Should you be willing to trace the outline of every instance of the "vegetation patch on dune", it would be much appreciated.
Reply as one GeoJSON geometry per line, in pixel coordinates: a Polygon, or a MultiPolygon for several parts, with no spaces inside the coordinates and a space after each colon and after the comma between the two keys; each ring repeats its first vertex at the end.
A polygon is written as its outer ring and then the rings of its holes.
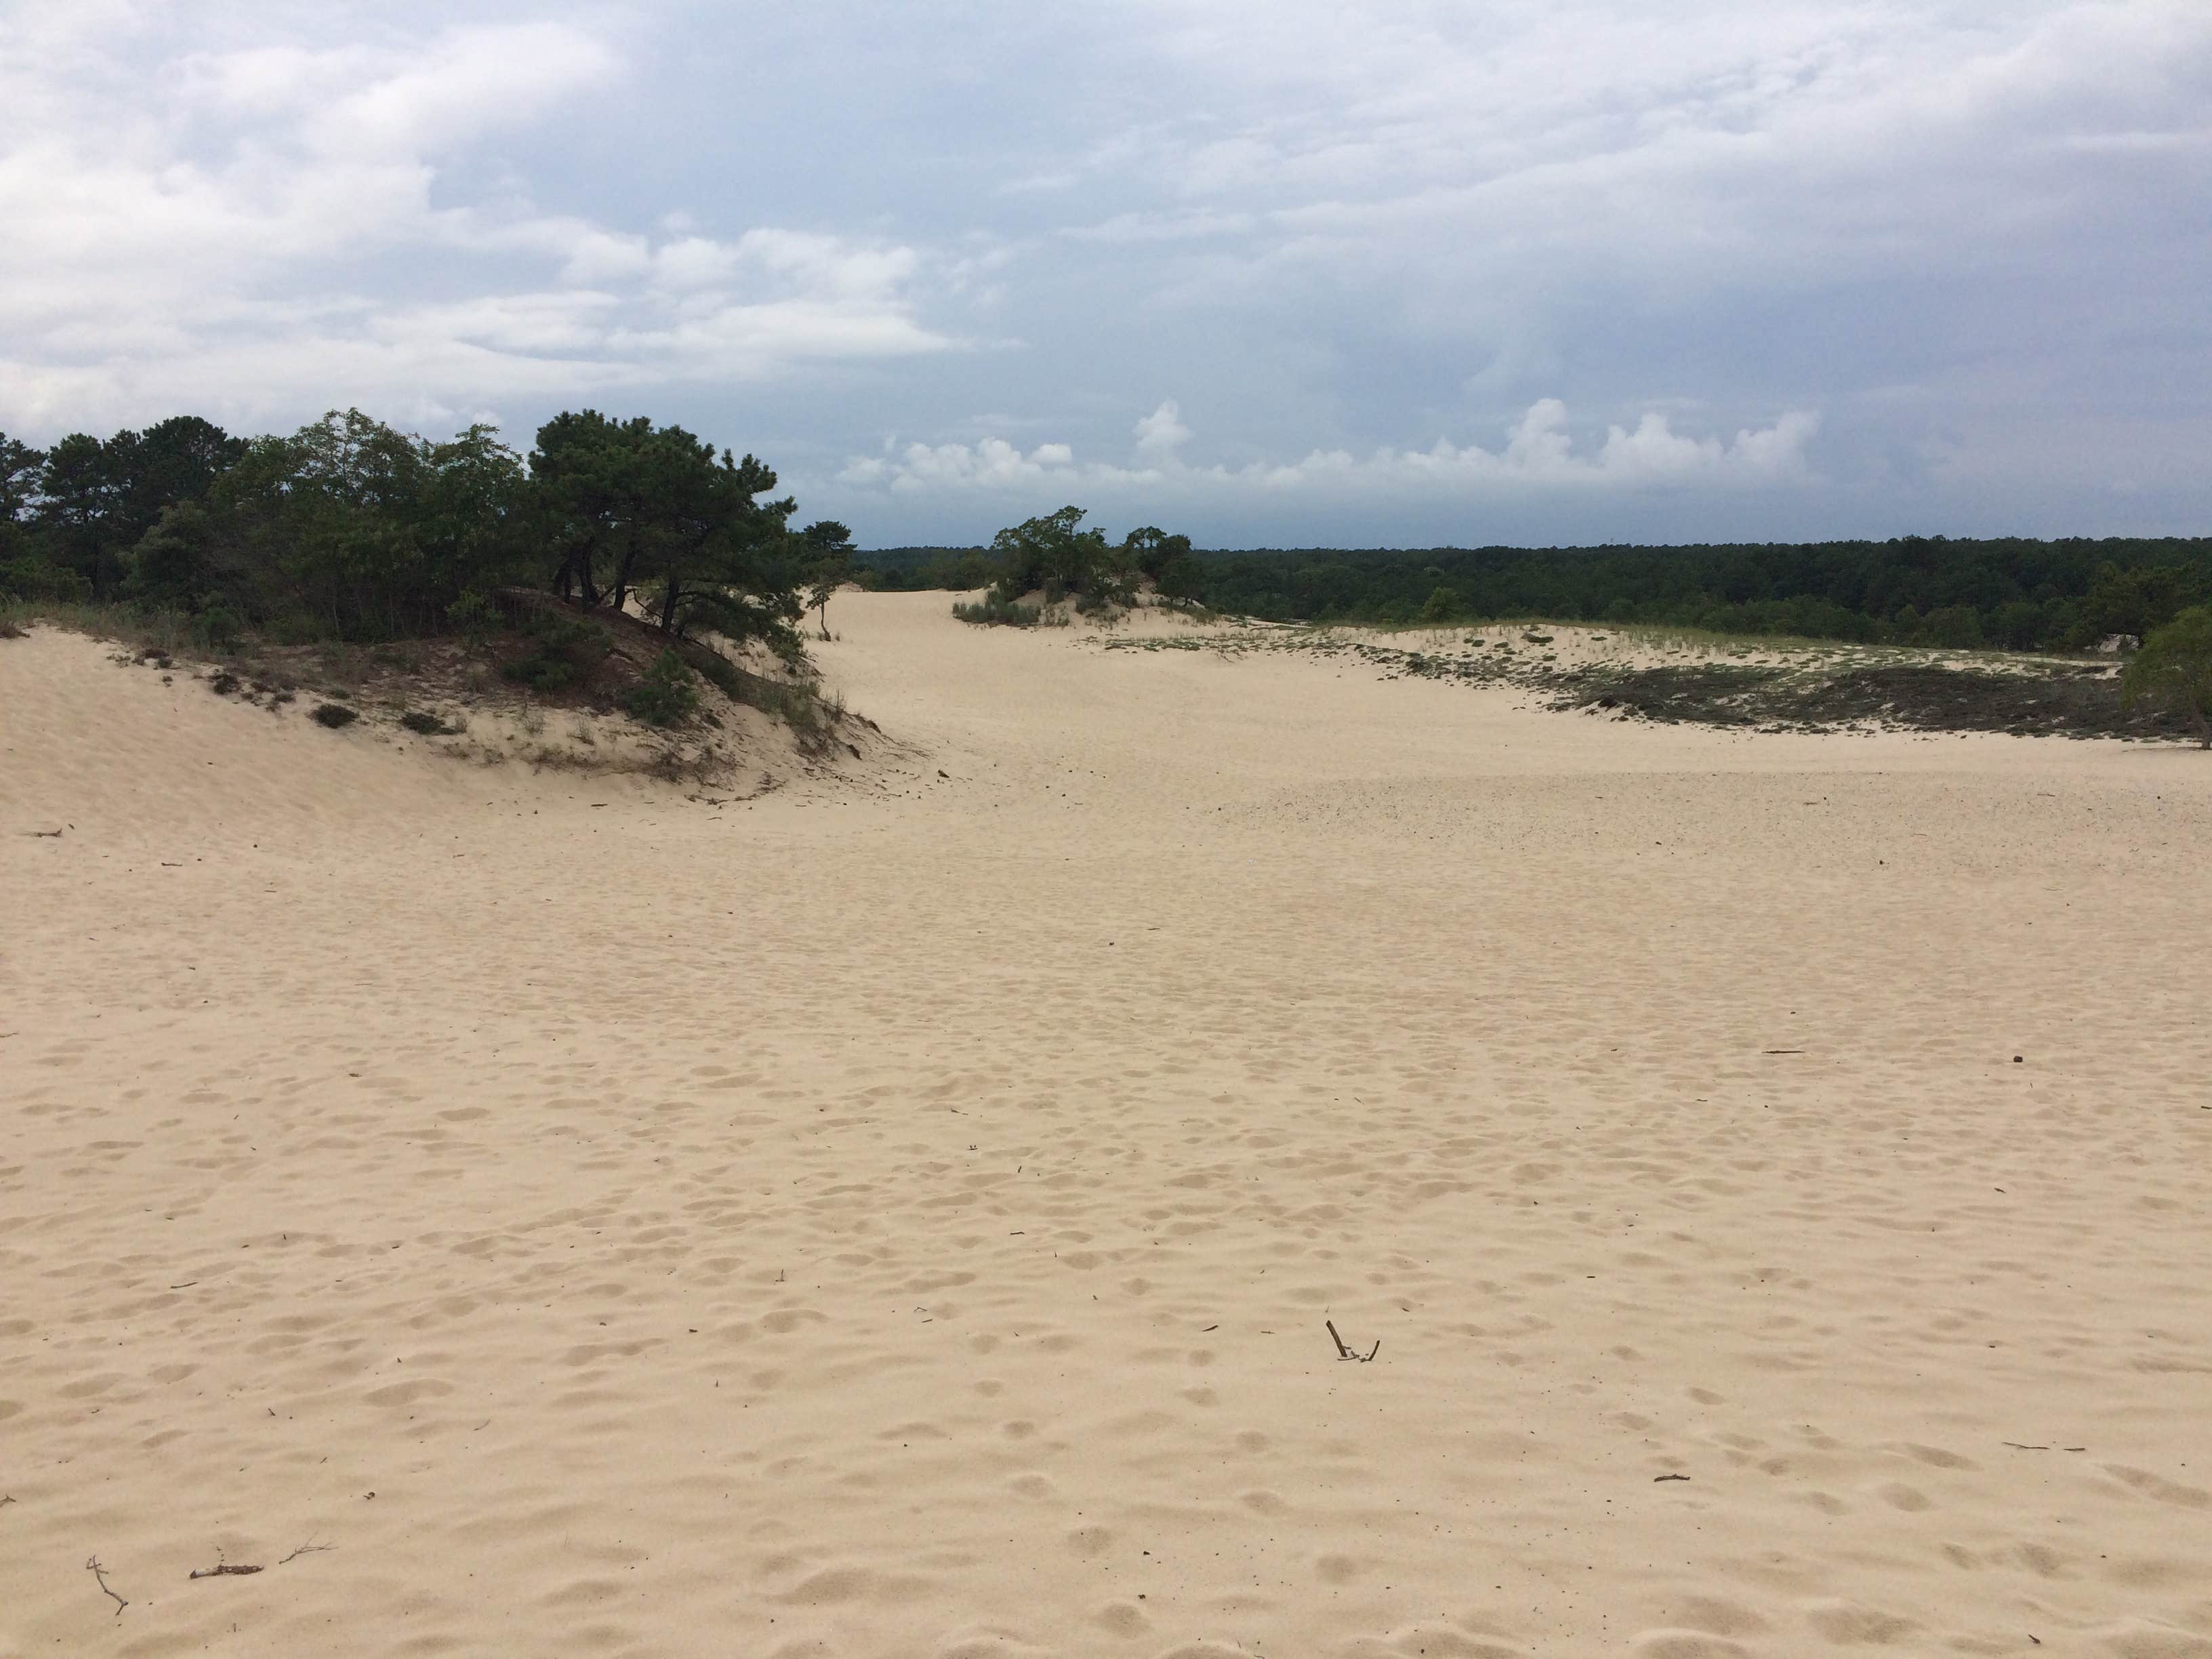
{"type": "Polygon", "coordinates": [[[1894,648],[1794,646],[1773,650],[1766,661],[1711,661],[1708,641],[1628,629],[1606,635],[1516,629],[1503,638],[1430,629],[1421,647],[1388,642],[1408,635],[1338,629],[1255,626],[1185,635],[1101,639],[1106,651],[1210,651],[1229,659],[1255,651],[1284,651],[1358,661],[1385,678],[1414,678],[1521,690],[1540,696],[1549,708],[1654,721],[1798,732],[1875,729],[2148,738],[2205,735],[2190,698],[2212,699],[2212,653],[2193,650],[2186,619],[2151,657],[2155,666],[2135,677],[2142,691],[2125,697],[2118,663],[2014,656],[1945,656],[1894,648]],[[1562,661],[1557,653],[1571,644],[1584,649],[1602,643],[1620,654],[1591,661],[1562,661]],[[1654,651],[1685,659],[1649,661],[1654,651]]]}
{"type": "Polygon", "coordinates": [[[673,427],[572,410],[544,424],[526,458],[484,426],[432,443],[349,410],[287,434],[241,439],[191,416],[102,439],[78,433],[41,452],[0,436],[7,489],[0,509],[0,625],[42,621],[124,643],[126,660],[212,664],[203,678],[216,694],[281,710],[304,690],[319,696],[313,718],[334,727],[360,719],[433,740],[463,737],[470,709],[509,720],[533,737],[549,709],[571,710],[576,757],[538,743],[533,758],[614,764],[587,723],[600,717],[645,727],[668,769],[703,776],[729,754],[736,711],[753,709],[788,727],[802,756],[858,750],[842,703],[823,693],[799,625],[810,610],[828,638],[827,605],[849,568],[850,532],[834,520],[793,529],[793,501],[771,499],[776,472],[673,427]]]}

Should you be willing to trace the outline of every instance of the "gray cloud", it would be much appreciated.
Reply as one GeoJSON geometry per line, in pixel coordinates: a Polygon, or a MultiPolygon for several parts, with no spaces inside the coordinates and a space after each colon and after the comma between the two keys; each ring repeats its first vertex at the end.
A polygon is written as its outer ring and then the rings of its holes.
{"type": "Polygon", "coordinates": [[[490,415],[520,433],[573,404],[651,412],[774,458],[805,501],[879,540],[968,538],[1069,498],[1243,543],[2204,528],[2212,338],[2200,298],[2212,210],[2212,15],[2197,0],[1881,0],[1347,3],[1339,0],[1145,0],[1052,13],[987,0],[908,11],[842,1],[742,19],[715,5],[222,7],[87,0],[0,11],[0,424],[37,438],[196,409],[242,425],[289,424],[348,401],[428,429],[490,415]]]}

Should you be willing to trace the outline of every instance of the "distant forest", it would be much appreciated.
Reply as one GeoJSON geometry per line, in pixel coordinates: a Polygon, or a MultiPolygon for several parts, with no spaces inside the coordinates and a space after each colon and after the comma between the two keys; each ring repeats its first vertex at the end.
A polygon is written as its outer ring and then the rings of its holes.
{"type": "Polygon", "coordinates": [[[285,434],[240,438],[191,415],[105,437],[75,433],[41,450],[0,433],[0,604],[81,601],[181,615],[210,644],[249,630],[276,642],[391,638],[469,630],[500,591],[536,587],[586,609],[637,607],[677,639],[696,630],[799,655],[801,620],[848,578],[876,588],[997,589],[1002,603],[1037,588],[1117,592],[1140,576],[1169,599],[1262,619],[1403,624],[1531,617],[1966,648],[2085,649],[2113,635],[2142,636],[2212,596],[2212,538],[1945,539],[1535,549],[1206,550],[1149,526],[1112,545],[1071,507],[1003,532],[990,548],[900,547],[857,553],[845,525],[824,520],[799,529],[772,469],[672,427],[580,410],[546,422],[525,454],[483,426],[434,443],[348,410],[285,434]]]}
{"type": "MultiPolygon", "coordinates": [[[[2113,635],[2142,635],[2212,595],[2212,538],[1959,539],[1916,536],[1882,541],[1583,547],[1399,550],[1193,550],[1177,568],[1179,595],[1215,611],[1272,620],[1396,624],[1534,617],[1959,648],[2085,649],[2113,635]]],[[[982,548],[895,547],[854,555],[855,578],[883,589],[984,587],[1000,579],[1000,562],[982,548]]]]}

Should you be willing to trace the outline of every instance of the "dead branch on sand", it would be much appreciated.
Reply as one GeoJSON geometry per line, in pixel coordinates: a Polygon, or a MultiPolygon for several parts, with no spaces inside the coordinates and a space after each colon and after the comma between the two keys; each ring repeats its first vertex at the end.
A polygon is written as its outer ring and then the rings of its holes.
{"type": "Polygon", "coordinates": [[[1325,1325],[1336,1347],[1339,1361],[1355,1360],[1360,1363],[1370,1363],[1379,1352],[1380,1341],[1379,1337],[1371,1348],[1364,1354],[1346,1344],[1336,1330],[1332,1320],[1325,1320],[1325,1325]]]}
{"type": "Polygon", "coordinates": [[[108,1585],[104,1576],[104,1570],[95,1553],[88,1560],[85,1569],[94,1574],[100,1590],[117,1602],[115,1617],[118,1618],[129,1602],[108,1585]]]}

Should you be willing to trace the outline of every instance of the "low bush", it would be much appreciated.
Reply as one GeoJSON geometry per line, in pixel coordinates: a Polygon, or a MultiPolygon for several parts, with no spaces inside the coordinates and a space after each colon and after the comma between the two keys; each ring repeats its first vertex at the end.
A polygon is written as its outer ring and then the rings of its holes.
{"type": "Polygon", "coordinates": [[[664,727],[677,726],[691,716],[698,708],[698,695],[694,673],[673,649],[665,650],[647,673],[622,694],[619,702],[627,713],[647,724],[664,727]]]}
{"type": "Polygon", "coordinates": [[[951,613],[957,619],[974,625],[1030,627],[1066,625],[1066,618],[1057,611],[1032,605],[1024,605],[1000,597],[994,591],[975,603],[954,602],[951,613]]]}
{"type": "Polygon", "coordinates": [[[507,678],[540,691],[559,690],[591,672],[612,649],[612,641],[605,630],[583,620],[538,611],[530,614],[523,630],[533,638],[535,647],[529,654],[505,664],[501,672],[507,678]]]}
{"type": "Polygon", "coordinates": [[[234,650],[245,637],[246,627],[243,619],[229,609],[216,605],[191,617],[189,629],[195,642],[209,649],[225,652],[234,650]]]}
{"type": "Polygon", "coordinates": [[[323,702],[313,711],[312,717],[319,724],[328,728],[337,729],[356,722],[360,717],[357,711],[345,705],[331,702],[323,702]]]}

